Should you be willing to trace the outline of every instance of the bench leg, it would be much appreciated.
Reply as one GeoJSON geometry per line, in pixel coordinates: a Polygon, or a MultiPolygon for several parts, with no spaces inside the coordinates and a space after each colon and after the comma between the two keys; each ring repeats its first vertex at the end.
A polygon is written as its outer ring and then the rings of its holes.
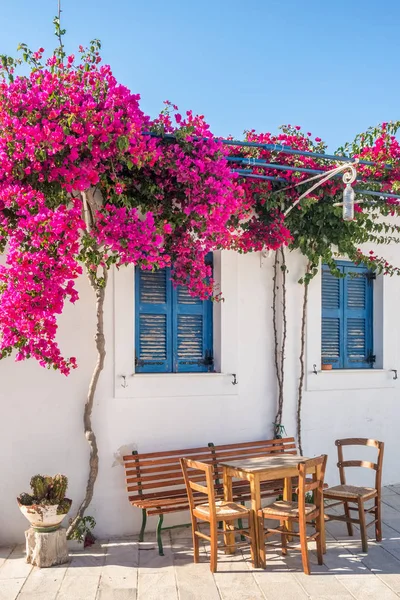
{"type": "Polygon", "coordinates": [[[159,552],[159,555],[162,556],[164,555],[163,548],[161,533],[162,531],[162,525],[164,517],[162,513],[161,515],[160,513],[156,529],[157,540],[159,552]]]}
{"type": "Polygon", "coordinates": [[[139,535],[139,542],[143,542],[144,538],[144,534],[147,520],[147,516],[146,509],[142,509],[142,523],[139,535]]]}

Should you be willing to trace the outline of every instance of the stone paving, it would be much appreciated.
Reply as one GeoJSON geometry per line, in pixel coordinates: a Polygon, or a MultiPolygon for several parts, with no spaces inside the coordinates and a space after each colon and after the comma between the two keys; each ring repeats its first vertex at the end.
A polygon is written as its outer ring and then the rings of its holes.
{"type": "Polygon", "coordinates": [[[357,529],[354,538],[348,538],[345,524],[340,522],[327,523],[327,552],[324,566],[318,566],[314,551],[311,552],[312,576],[303,575],[299,550],[295,548],[287,557],[281,557],[278,546],[268,548],[266,571],[252,568],[247,549],[232,556],[219,555],[218,572],[212,575],[209,570],[207,546],[202,547],[201,563],[196,565],[192,561],[191,529],[183,528],[164,533],[165,557],[159,557],[153,534],[149,534],[145,542],[139,544],[136,537],[100,541],[90,548],[72,554],[70,564],[46,569],[33,568],[25,562],[24,548],[20,546],[0,548],[0,600],[393,600],[400,597],[400,485],[383,488],[384,539],[380,545],[371,540],[368,554],[363,554],[357,529]]]}

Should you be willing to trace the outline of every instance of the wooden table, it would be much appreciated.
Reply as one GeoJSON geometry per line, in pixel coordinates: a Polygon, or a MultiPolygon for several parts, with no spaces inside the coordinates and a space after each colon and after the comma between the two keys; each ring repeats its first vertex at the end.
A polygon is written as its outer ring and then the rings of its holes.
{"type": "MultiPolygon", "coordinates": [[[[261,507],[260,483],[263,481],[268,481],[280,479],[284,479],[283,500],[292,500],[292,478],[298,476],[298,463],[308,459],[299,455],[279,454],[275,456],[251,458],[240,460],[220,462],[223,467],[224,498],[228,501],[232,501],[232,478],[243,479],[249,481],[250,485],[251,499],[251,507],[253,514],[256,536],[256,551],[253,566],[257,567],[261,565],[260,550],[261,544],[265,542],[260,530],[260,525],[256,514],[261,507]]],[[[227,553],[234,553],[235,547],[234,534],[229,532],[229,527],[225,536],[225,543],[228,548],[227,553]]]]}

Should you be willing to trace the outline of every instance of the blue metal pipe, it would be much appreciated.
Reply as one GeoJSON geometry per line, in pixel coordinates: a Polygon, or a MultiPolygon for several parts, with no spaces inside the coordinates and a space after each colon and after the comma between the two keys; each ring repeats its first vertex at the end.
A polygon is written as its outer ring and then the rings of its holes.
{"type": "MultiPolygon", "coordinates": [[[[354,188],[355,192],[360,194],[376,196],[381,197],[393,198],[400,199],[400,195],[391,194],[389,193],[366,190],[358,188],[354,188]]],[[[242,176],[247,177],[270,180],[280,182],[282,181],[287,182],[287,180],[280,178],[271,178],[270,176],[256,175],[246,170],[234,170],[234,172],[240,173],[242,176]]]]}
{"type": "Polygon", "coordinates": [[[357,188],[353,188],[356,193],[374,196],[376,196],[388,198],[393,198],[400,199],[400,195],[393,194],[389,193],[372,191],[373,190],[365,190],[357,188]]]}
{"type": "Polygon", "coordinates": [[[280,170],[295,171],[313,174],[319,174],[324,172],[323,170],[319,170],[292,166],[286,165],[281,165],[273,163],[268,163],[260,159],[250,159],[251,161],[249,164],[249,159],[240,158],[236,157],[226,157],[229,162],[240,162],[245,164],[249,166],[257,167],[257,166],[280,170]]]}
{"type": "MultiPolygon", "coordinates": [[[[273,181],[287,183],[287,180],[283,178],[271,176],[253,174],[252,177],[255,178],[259,178],[273,181]]],[[[231,172],[235,172],[239,174],[248,175],[250,171],[243,169],[238,169],[231,172]]]]}
{"type": "MultiPolygon", "coordinates": [[[[317,174],[328,173],[328,171],[321,170],[317,170],[286,165],[281,165],[274,163],[268,163],[260,159],[251,159],[249,163],[249,159],[241,157],[227,157],[228,162],[239,162],[249,166],[250,167],[262,167],[273,168],[279,170],[297,171],[306,173],[317,174]]],[[[362,178],[358,178],[355,180],[365,183],[380,185],[383,183],[381,182],[368,180],[364,181],[362,178]]],[[[338,173],[333,177],[338,177],[342,176],[342,173],[338,173]]]]}

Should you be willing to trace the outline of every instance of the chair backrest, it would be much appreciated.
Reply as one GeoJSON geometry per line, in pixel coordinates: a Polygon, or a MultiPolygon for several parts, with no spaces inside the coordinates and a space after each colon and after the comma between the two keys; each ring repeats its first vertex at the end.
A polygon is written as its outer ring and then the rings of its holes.
{"type": "Polygon", "coordinates": [[[366,438],[348,438],[336,440],[335,444],[338,449],[338,461],[337,465],[339,469],[340,481],[342,485],[346,484],[345,468],[350,467],[362,467],[372,469],[376,471],[375,480],[375,488],[380,491],[381,487],[382,470],[384,447],[384,442],[366,438]],[[349,460],[345,461],[343,455],[343,446],[365,446],[377,448],[377,459],[376,463],[362,460],[349,460]]]}
{"type": "Polygon", "coordinates": [[[187,492],[191,512],[195,507],[195,497],[194,492],[198,497],[200,493],[206,496],[209,505],[210,513],[215,516],[216,512],[215,504],[214,481],[213,465],[186,458],[181,458],[180,461],[187,492]],[[205,482],[206,485],[201,485],[203,484],[198,482],[205,482]]]}
{"type": "Polygon", "coordinates": [[[298,488],[298,496],[299,510],[303,512],[305,511],[306,496],[307,492],[313,493],[314,500],[313,503],[319,508],[323,501],[323,491],[324,481],[327,459],[327,455],[323,455],[310,459],[306,460],[298,464],[299,477],[298,488]],[[307,479],[307,475],[311,475],[312,475],[311,479],[307,479]]]}

